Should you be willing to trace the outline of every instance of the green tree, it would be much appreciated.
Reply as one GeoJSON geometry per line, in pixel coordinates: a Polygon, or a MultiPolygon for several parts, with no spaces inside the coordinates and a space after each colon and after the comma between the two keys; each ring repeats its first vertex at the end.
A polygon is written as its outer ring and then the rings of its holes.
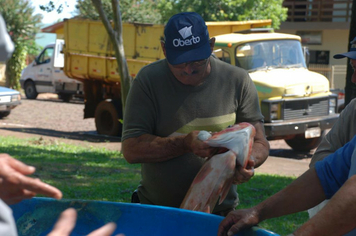
{"type": "MultiPolygon", "coordinates": [[[[132,0],[125,0],[121,1],[117,0],[78,0],[76,5],[78,17],[96,20],[101,20],[108,33],[110,40],[113,45],[118,66],[118,68],[121,80],[121,97],[122,109],[124,110],[127,95],[130,87],[131,81],[125,56],[122,37],[122,19],[130,22],[153,23],[159,23],[160,17],[156,10],[151,7],[156,3],[150,0],[144,0],[140,1],[132,0]],[[113,24],[110,23],[111,20],[113,24]]],[[[46,6],[41,6],[41,9],[49,12],[56,10],[60,13],[63,9],[63,5],[56,6],[52,0],[46,6]]]]}
{"type": "Polygon", "coordinates": [[[111,4],[113,15],[113,27],[111,24],[104,10],[104,7],[101,0],[91,0],[97,11],[103,24],[107,31],[111,42],[113,44],[120,77],[121,79],[121,96],[122,110],[124,111],[127,96],[130,88],[131,82],[131,78],[129,74],[127,62],[125,56],[123,43],[122,32],[122,21],[121,12],[119,4],[119,0],[111,0],[111,4]]]}
{"type": "Polygon", "coordinates": [[[272,28],[278,29],[281,22],[285,20],[287,16],[287,8],[282,7],[283,0],[222,0],[218,1],[214,0],[207,0],[203,1],[199,0],[158,0],[157,6],[162,16],[162,22],[167,22],[170,17],[176,13],[188,11],[194,11],[200,14],[205,21],[240,21],[245,20],[268,19],[272,19],[272,28]]]}
{"type": "MultiPolygon", "coordinates": [[[[143,1],[135,0],[120,0],[119,4],[121,11],[121,17],[123,22],[129,22],[152,23],[161,23],[161,16],[157,9],[156,4],[153,0],[141,0],[143,1]]],[[[96,20],[100,20],[99,14],[97,10],[93,4],[92,0],[78,0],[76,5],[78,16],[84,18],[96,20]]],[[[102,0],[101,3],[103,10],[106,14],[109,21],[114,19],[112,7],[111,0],[102,0]]]]}
{"type": "Polygon", "coordinates": [[[24,0],[14,0],[10,1],[6,0],[0,0],[0,13],[3,17],[6,23],[8,32],[9,32],[11,38],[15,45],[15,49],[13,55],[8,61],[6,65],[6,86],[16,89],[20,89],[19,79],[21,74],[22,69],[25,67],[26,57],[27,53],[32,50],[36,50],[35,38],[35,34],[39,31],[39,25],[42,19],[42,15],[34,15],[34,9],[28,1],[24,0]]]}

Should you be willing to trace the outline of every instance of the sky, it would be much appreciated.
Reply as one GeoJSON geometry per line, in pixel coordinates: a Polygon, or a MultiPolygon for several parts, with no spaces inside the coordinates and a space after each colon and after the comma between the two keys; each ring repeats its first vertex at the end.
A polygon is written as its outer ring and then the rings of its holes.
{"type": "MultiPolygon", "coordinates": [[[[43,17],[42,22],[44,26],[44,27],[55,23],[59,20],[63,20],[65,18],[69,18],[73,17],[72,11],[73,13],[75,9],[76,0],[52,0],[56,5],[56,6],[60,4],[64,4],[63,11],[59,14],[55,11],[48,13],[44,11],[42,11],[39,7],[39,5],[47,5],[50,0],[30,0],[33,7],[35,7],[35,14],[41,14],[43,17]]],[[[36,40],[35,40],[37,44],[43,47],[45,47],[47,44],[55,42],[56,38],[56,34],[44,33],[38,33],[36,36],[36,40]]]]}
{"type": "Polygon", "coordinates": [[[73,17],[72,11],[73,13],[75,9],[76,0],[52,0],[55,4],[57,6],[61,4],[63,4],[64,5],[62,13],[59,14],[55,11],[48,13],[44,11],[43,11],[38,7],[41,5],[47,5],[50,0],[30,0],[31,3],[34,8],[35,6],[35,14],[39,14],[43,15],[43,18],[42,23],[46,25],[49,25],[55,23],[59,20],[61,20],[65,18],[69,18],[73,17]]]}

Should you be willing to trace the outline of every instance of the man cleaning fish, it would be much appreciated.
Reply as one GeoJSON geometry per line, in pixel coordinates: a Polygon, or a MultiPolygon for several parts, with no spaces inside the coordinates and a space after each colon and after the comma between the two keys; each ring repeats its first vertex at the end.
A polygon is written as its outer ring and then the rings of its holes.
{"type": "Polygon", "coordinates": [[[222,153],[213,156],[205,163],[196,176],[181,205],[181,208],[185,209],[210,213],[216,204],[219,197],[219,205],[223,202],[228,192],[232,185],[237,164],[244,168],[246,167],[252,150],[253,140],[256,132],[254,126],[246,122],[238,124],[212,135],[206,131],[200,131],[198,138],[213,147],[222,147],[222,153]]]}
{"type": "MultiPolygon", "coordinates": [[[[212,56],[215,38],[209,38],[207,27],[201,16],[193,12],[185,12],[172,16],[166,25],[164,32],[165,39],[161,42],[162,49],[166,58],[150,64],[142,68],[133,82],[128,96],[124,118],[124,128],[122,138],[122,149],[125,159],[130,163],[140,163],[142,178],[137,190],[137,195],[133,195],[133,202],[166,206],[177,207],[184,205],[183,201],[194,179],[203,166],[218,168],[227,168],[231,174],[220,177],[228,182],[221,190],[215,191],[211,183],[207,181],[201,186],[213,189],[212,193],[217,198],[206,202],[201,210],[211,212],[215,214],[225,216],[238,205],[238,197],[236,184],[247,182],[254,174],[254,169],[263,164],[269,154],[269,144],[265,137],[265,132],[256,89],[246,70],[228,64],[212,56]],[[243,127],[251,130],[250,134],[253,138],[253,142],[247,141],[251,144],[250,157],[244,163],[236,164],[236,152],[230,150],[226,153],[220,154],[223,146],[213,145],[212,139],[201,139],[200,131],[204,130],[213,134],[212,138],[219,136],[223,137],[223,133],[214,134],[234,125],[244,122],[251,124],[243,127]],[[227,155],[225,162],[206,161],[215,155],[227,155]],[[223,196],[220,200],[221,204],[217,203],[219,195],[223,196]]],[[[217,179],[220,172],[204,171],[217,179]]]]}

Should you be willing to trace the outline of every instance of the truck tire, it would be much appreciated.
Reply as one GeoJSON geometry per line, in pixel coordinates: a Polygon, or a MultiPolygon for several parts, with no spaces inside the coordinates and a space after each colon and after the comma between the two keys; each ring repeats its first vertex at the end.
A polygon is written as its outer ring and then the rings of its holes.
{"type": "Polygon", "coordinates": [[[2,111],[4,112],[0,112],[0,119],[1,119],[8,116],[8,114],[9,116],[11,111],[2,111]]]}
{"type": "Polygon", "coordinates": [[[114,100],[113,102],[107,101],[101,101],[98,105],[95,111],[95,123],[97,131],[100,134],[112,136],[121,136],[122,130],[122,123],[118,120],[122,117],[121,104],[119,101],[115,102],[114,100]]]}
{"type": "Polygon", "coordinates": [[[285,141],[292,149],[296,151],[300,151],[307,152],[315,148],[317,148],[321,141],[325,135],[325,131],[322,131],[320,137],[313,138],[307,139],[305,138],[304,134],[299,134],[297,135],[292,139],[285,140],[285,141]]]}
{"type": "Polygon", "coordinates": [[[25,94],[27,99],[36,99],[38,95],[35,85],[33,81],[27,81],[25,84],[25,94]]]}
{"type": "Polygon", "coordinates": [[[73,97],[72,94],[63,93],[59,93],[58,95],[59,99],[63,100],[63,102],[68,102],[66,103],[70,102],[70,101],[72,98],[73,97]]]}

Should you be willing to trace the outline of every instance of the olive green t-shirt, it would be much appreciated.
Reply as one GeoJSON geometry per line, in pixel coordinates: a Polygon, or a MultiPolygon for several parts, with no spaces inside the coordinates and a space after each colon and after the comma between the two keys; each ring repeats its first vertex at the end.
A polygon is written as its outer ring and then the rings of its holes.
{"type": "MultiPolygon", "coordinates": [[[[202,85],[196,86],[183,85],[174,77],[169,68],[166,60],[157,61],[141,69],[133,83],[128,96],[124,118],[124,127],[122,140],[146,134],[150,134],[162,137],[166,137],[175,135],[186,134],[194,130],[205,130],[213,132],[224,130],[227,126],[242,122],[252,122],[264,120],[260,110],[256,88],[246,71],[221,61],[211,56],[211,72],[202,85]]],[[[168,206],[179,207],[194,178],[204,163],[204,159],[190,153],[159,163],[141,163],[141,170],[142,179],[138,189],[138,193],[141,203],[168,206]]],[[[235,185],[233,185],[228,195],[223,203],[215,208],[214,212],[230,209],[239,204],[235,185]]]]}

